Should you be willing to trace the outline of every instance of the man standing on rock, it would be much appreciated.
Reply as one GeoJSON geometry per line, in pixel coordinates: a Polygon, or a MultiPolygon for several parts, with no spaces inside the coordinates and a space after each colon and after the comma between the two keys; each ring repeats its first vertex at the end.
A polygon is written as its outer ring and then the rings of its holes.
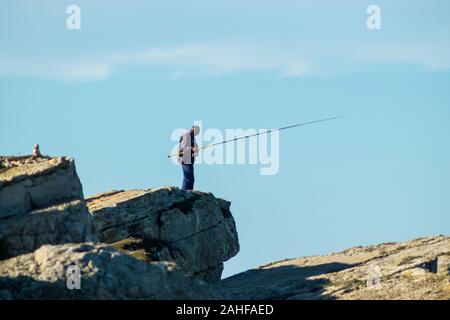
{"type": "Polygon", "coordinates": [[[193,190],[195,181],[194,174],[194,167],[195,157],[198,150],[198,146],[195,140],[195,136],[197,136],[200,132],[200,126],[193,126],[190,131],[187,132],[180,137],[179,148],[178,152],[179,158],[179,162],[181,163],[183,171],[183,177],[182,190],[193,190]]]}

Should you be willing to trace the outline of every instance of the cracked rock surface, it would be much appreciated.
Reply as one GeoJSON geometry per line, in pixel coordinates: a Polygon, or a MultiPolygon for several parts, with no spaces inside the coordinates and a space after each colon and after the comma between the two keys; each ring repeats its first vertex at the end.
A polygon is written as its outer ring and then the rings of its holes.
{"type": "Polygon", "coordinates": [[[172,299],[212,299],[211,293],[207,284],[198,280],[187,278],[184,273],[176,268],[175,264],[166,262],[158,262],[146,263],[101,244],[85,243],[81,244],[45,245],[32,253],[23,255],[0,262],[0,299],[124,299],[156,299],[161,300],[172,299]],[[68,267],[76,266],[81,271],[80,285],[79,289],[69,289],[67,283],[70,275],[68,267]]]}
{"type": "Polygon", "coordinates": [[[144,261],[173,261],[190,276],[197,276],[208,282],[220,280],[224,262],[236,255],[239,250],[239,245],[235,222],[230,212],[230,203],[224,200],[216,198],[213,194],[194,191],[183,191],[175,187],[166,187],[157,189],[120,191],[112,191],[96,195],[86,199],[88,208],[92,215],[93,219],[94,232],[101,242],[107,243],[118,249],[144,261]]]}
{"type": "Polygon", "coordinates": [[[450,299],[450,237],[437,236],[396,243],[388,243],[372,246],[351,248],[342,252],[326,255],[284,260],[268,264],[228,278],[214,284],[213,288],[216,295],[225,299],[363,299],[450,299]]]}

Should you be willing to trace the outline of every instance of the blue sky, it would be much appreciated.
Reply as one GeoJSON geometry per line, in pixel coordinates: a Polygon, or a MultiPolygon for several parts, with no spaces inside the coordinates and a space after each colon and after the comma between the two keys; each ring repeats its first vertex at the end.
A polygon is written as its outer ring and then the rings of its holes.
{"type": "Polygon", "coordinates": [[[196,188],[230,200],[240,236],[241,252],[224,266],[226,276],[278,259],[326,253],[354,246],[439,234],[450,234],[450,5],[447,1],[229,1],[38,1],[5,0],[0,4],[0,154],[29,154],[34,143],[40,143],[44,154],[74,156],[86,195],[113,189],[147,188],[181,184],[181,170],[165,158],[173,146],[170,136],[174,129],[190,126],[193,121],[202,120],[205,128],[272,128],[342,114],[348,115],[345,119],[287,131],[280,136],[280,172],[274,176],[260,176],[258,166],[198,165],[196,188]],[[382,29],[374,32],[366,28],[366,9],[371,3],[381,7],[382,29]],[[81,30],[69,31],[66,27],[66,8],[71,3],[81,7],[81,30]]]}

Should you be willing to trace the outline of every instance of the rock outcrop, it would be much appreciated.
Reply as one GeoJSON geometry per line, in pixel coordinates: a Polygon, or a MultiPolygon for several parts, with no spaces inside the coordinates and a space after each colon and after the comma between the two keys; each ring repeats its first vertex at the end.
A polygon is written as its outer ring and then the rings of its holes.
{"type": "Polygon", "coordinates": [[[207,299],[218,298],[238,300],[275,299],[450,299],[450,237],[440,236],[365,247],[357,247],[333,254],[284,260],[262,266],[220,281],[223,263],[238,253],[239,245],[235,222],[230,211],[230,203],[209,193],[185,191],[172,187],[144,190],[112,191],[92,196],[85,200],[72,158],[28,157],[0,157],[0,299],[207,299]],[[68,288],[68,270],[75,266],[80,272],[80,290],[68,288]]]}
{"type": "Polygon", "coordinates": [[[144,263],[128,255],[102,245],[86,244],[66,244],[64,245],[46,245],[33,252],[0,262],[0,299],[128,299],[156,299],[160,300],[171,299],[207,299],[212,298],[209,287],[204,283],[187,278],[182,271],[178,270],[173,263],[163,262],[144,263]],[[67,280],[72,281],[69,267],[77,267],[81,274],[79,289],[67,285],[67,280]]]}
{"type": "Polygon", "coordinates": [[[214,290],[217,295],[225,299],[389,299],[450,299],[450,237],[438,236],[397,243],[387,243],[374,246],[352,248],[339,253],[322,256],[317,256],[286,260],[272,263],[231,277],[214,284],[214,290]]]}
{"type": "Polygon", "coordinates": [[[0,157],[0,260],[31,252],[45,244],[75,243],[95,240],[92,230],[91,217],[86,208],[81,184],[77,175],[73,159],[63,157],[57,158],[26,156],[28,157],[0,157]]]}
{"type": "Polygon", "coordinates": [[[208,282],[213,282],[220,279],[223,268],[223,262],[236,255],[239,250],[239,245],[235,222],[230,212],[230,203],[224,200],[216,198],[210,193],[195,192],[186,192],[174,187],[168,187],[159,189],[120,191],[113,191],[93,196],[87,199],[88,208],[93,217],[94,232],[101,242],[107,243],[118,249],[144,261],[173,261],[190,276],[198,276],[208,282]]]}
{"type": "Polygon", "coordinates": [[[237,234],[234,221],[229,210],[230,203],[216,198],[211,194],[181,191],[177,188],[165,188],[153,190],[116,191],[98,195],[85,201],[73,159],[36,156],[20,157],[0,157],[0,299],[213,299],[209,285],[205,281],[220,280],[223,262],[236,254],[239,249],[237,234]],[[67,283],[70,275],[67,270],[75,266],[80,272],[81,290],[69,290],[67,283]]]}

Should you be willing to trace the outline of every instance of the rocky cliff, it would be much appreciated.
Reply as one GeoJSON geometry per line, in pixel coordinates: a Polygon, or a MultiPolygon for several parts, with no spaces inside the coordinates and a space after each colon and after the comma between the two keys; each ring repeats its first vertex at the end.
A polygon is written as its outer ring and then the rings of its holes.
{"type": "Polygon", "coordinates": [[[387,243],[374,246],[352,248],[342,252],[326,255],[284,260],[268,264],[231,277],[214,284],[214,290],[216,294],[224,299],[287,299],[291,300],[312,299],[450,299],[450,237],[437,236],[396,243],[387,243]]]}
{"type": "Polygon", "coordinates": [[[208,193],[182,191],[173,187],[148,190],[114,191],[96,195],[85,200],[73,159],[62,157],[58,158],[25,156],[27,157],[0,157],[0,299],[209,299],[213,298],[208,282],[219,281],[223,267],[223,262],[235,255],[239,249],[238,237],[229,202],[219,199],[208,193]],[[71,274],[67,271],[73,267],[77,268],[81,275],[81,289],[70,290],[66,284],[71,274]]]}
{"type": "Polygon", "coordinates": [[[87,199],[88,208],[93,217],[94,232],[102,242],[106,243],[143,261],[173,261],[190,276],[198,276],[209,282],[220,280],[224,262],[236,255],[239,250],[239,243],[235,223],[230,211],[230,203],[224,200],[215,198],[211,193],[193,192],[186,192],[174,187],[156,189],[121,191],[113,191],[93,196],[87,199]]]}

